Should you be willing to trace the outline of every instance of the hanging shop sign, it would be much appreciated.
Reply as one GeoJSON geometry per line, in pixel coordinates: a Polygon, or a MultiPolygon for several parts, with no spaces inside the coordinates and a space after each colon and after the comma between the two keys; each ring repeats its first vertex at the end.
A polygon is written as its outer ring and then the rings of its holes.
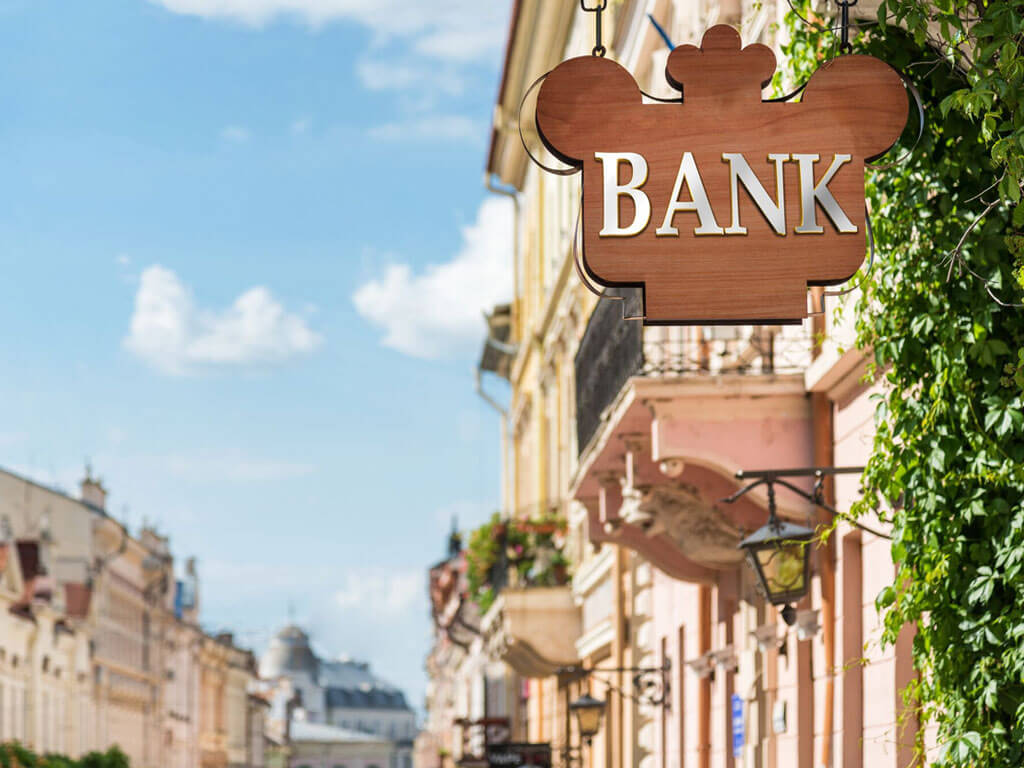
{"type": "Polygon", "coordinates": [[[504,743],[502,744],[488,744],[486,752],[487,761],[490,768],[551,768],[552,762],[552,751],[550,743],[504,743]]]}
{"type": "Polygon", "coordinates": [[[683,45],[670,52],[666,69],[667,82],[682,94],[681,102],[644,104],[639,86],[625,67],[596,55],[565,60],[546,77],[538,95],[535,124],[546,147],[561,160],[582,169],[582,265],[590,279],[603,286],[641,286],[646,323],[712,324],[795,323],[807,316],[807,286],[841,284],[856,272],[866,255],[864,163],[886,152],[897,140],[907,120],[908,100],[900,75],[881,60],[861,55],[843,55],[826,63],[810,78],[798,103],[762,101],[761,93],[775,72],[775,53],[763,44],[744,46],[734,28],[720,24],[706,31],[701,46],[683,45]]]}

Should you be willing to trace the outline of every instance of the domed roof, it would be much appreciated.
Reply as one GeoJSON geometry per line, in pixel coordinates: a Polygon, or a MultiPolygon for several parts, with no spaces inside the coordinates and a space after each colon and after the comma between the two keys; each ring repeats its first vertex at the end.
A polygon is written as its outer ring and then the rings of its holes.
{"type": "Polygon", "coordinates": [[[315,678],[318,672],[319,665],[318,660],[311,648],[308,635],[296,625],[288,625],[281,629],[272,639],[267,650],[260,660],[260,676],[266,678],[274,678],[304,672],[315,678]]]}

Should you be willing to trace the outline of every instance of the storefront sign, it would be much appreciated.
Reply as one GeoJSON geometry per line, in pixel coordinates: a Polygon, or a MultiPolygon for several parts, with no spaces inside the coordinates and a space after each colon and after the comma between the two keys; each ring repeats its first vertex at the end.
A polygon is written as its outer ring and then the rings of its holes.
{"type": "Polygon", "coordinates": [[[551,768],[552,762],[552,751],[549,743],[506,743],[502,744],[488,744],[487,749],[487,761],[490,768],[521,768],[525,767],[542,768],[551,768]]]}
{"type": "Polygon", "coordinates": [[[907,121],[908,101],[900,76],[884,62],[868,56],[844,55],[824,65],[810,78],[799,103],[763,102],[760,93],[775,71],[775,53],[759,43],[742,48],[738,32],[722,24],[707,31],[700,48],[686,44],[671,51],[666,69],[667,81],[683,95],[683,103],[644,104],[639,87],[628,71],[611,60],[588,55],[563,62],[545,79],[538,96],[535,122],[544,144],[562,160],[583,169],[583,265],[590,278],[604,286],[643,286],[647,323],[758,323],[798,322],[807,315],[807,286],[837,284],[849,279],[863,262],[865,255],[864,163],[890,149],[907,121]]]}
{"type": "Polygon", "coordinates": [[[742,755],[743,748],[745,744],[745,735],[744,712],[743,700],[739,694],[733,693],[731,699],[732,746],[733,756],[738,760],[742,755]]]}

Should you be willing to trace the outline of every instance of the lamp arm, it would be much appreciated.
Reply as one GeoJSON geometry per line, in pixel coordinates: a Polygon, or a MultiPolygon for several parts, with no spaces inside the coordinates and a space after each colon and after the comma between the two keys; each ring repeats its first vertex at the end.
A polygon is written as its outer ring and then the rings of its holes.
{"type": "Polygon", "coordinates": [[[749,492],[758,487],[769,482],[768,478],[761,478],[747,486],[746,486],[735,493],[720,500],[720,503],[726,503],[731,504],[749,492]]]}

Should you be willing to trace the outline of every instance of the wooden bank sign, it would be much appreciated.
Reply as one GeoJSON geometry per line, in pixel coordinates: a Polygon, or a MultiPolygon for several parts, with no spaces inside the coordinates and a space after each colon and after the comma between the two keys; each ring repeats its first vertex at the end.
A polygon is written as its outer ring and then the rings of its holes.
{"type": "Polygon", "coordinates": [[[907,119],[908,102],[900,76],[890,66],[870,56],[844,55],[825,64],[809,80],[799,103],[763,102],[760,93],[775,71],[775,56],[769,47],[757,44],[742,48],[739,34],[729,26],[716,26],[706,32],[700,48],[686,44],[671,51],[666,68],[667,81],[683,94],[683,103],[643,104],[639,87],[627,70],[610,60],[589,56],[564,61],[545,79],[538,96],[535,122],[543,142],[559,159],[583,169],[583,266],[591,279],[604,286],[643,286],[646,323],[793,323],[807,316],[807,286],[841,284],[856,272],[866,254],[864,180],[865,162],[886,152],[897,140],[907,119]]]}

